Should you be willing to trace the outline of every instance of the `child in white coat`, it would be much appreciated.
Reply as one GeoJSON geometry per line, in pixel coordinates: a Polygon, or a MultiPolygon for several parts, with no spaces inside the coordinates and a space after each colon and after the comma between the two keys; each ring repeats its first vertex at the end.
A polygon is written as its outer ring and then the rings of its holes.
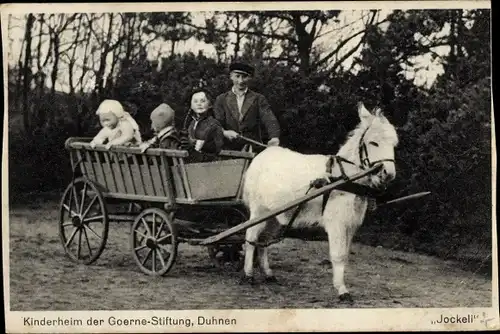
{"type": "Polygon", "coordinates": [[[116,145],[138,145],[142,143],[141,135],[139,130],[139,126],[129,113],[125,111],[121,103],[115,100],[104,100],[100,105],[96,113],[99,117],[102,128],[99,132],[93,139],[89,145],[93,148],[98,144],[105,144],[107,149],[116,145]]]}

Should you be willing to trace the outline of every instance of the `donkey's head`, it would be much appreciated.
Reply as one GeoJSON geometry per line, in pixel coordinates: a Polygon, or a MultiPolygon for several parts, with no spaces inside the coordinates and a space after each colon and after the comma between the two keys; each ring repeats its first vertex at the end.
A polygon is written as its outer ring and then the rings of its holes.
{"type": "Polygon", "coordinates": [[[363,168],[369,168],[381,162],[383,165],[379,172],[371,177],[372,186],[379,188],[384,188],[396,177],[395,158],[395,148],[398,144],[398,138],[397,133],[394,127],[378,108],[371,112],[365,107],[363,103],[358,103],[358,112],[361,123],[358,129],[359,133],[358,150],[359,162],[363,168]]]}
{"type": "Polygon", "coordinates": [[[339,150],[338,154],[350,160],[364,169],[369,168],[379,163],[383,163],[383,167],[375,174],[370,176],[370,182],[371,186],[381,189],[386,188],[388,184],[395,178],[396,174],[395,163],[394,159],[395,155],[394,151],[398,143],[398,137],[394,127],[381,112],[379,108],[371,112],[365,107],[363,103],[358,103],[358,114],[360,119],[360,123],[350,135],[345,145],[339,150]]]}

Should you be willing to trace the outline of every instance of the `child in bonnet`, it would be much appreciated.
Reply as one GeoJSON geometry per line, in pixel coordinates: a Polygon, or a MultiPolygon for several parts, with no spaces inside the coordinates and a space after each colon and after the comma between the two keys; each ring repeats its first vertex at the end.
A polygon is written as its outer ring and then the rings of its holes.
{"type": "Polygon", "coordinates": [[[106,149],[108,149],[112,146],[119,145],[141,144],[142,142],[139,126],[129,113],[125,111],[121,103],[115,100],[103,100],[96,113],[99,117],[102,128],[99,132],[93,139],[90,144],[93,149],[98,144],[106,144],[106,149]]]}

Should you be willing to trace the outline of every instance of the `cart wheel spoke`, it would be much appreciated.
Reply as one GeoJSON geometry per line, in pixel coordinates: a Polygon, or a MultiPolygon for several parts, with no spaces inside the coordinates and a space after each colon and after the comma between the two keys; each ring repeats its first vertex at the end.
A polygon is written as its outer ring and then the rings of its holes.
{"type": "Polygon", "coordinates": [[[85,228],[90,230],[95,236],[102,240],[102,237],[89,226],[87,225],[85,225],[85,228]]]}
{"type": "Polygon", "coordinates": [[[146,256],[141,263],[143,265],[144,265],[146,261],[147,261],[153,250],[151,249],[150,248],[146,256]]]}
{"type": "Polygon", "coordinates": [[[77,213],[72,210],[71,210],[69,206],[65,204],[63,204],[63,208],[69,213],[70,213],[70,218],[71,218],[78,215],[77,214],[77,213]]]}
{"type": "Polygon", "coordinates": [[[100,216],[89,217],[84,219],[83,222],[86,223],[98,222],[102,222],[102,221],[104,217],[103,215],[98,215],[100,216]]]}
{"type": "Polygon", "coordinates": [[[79,228],[75,227],[70,237],[67,241],[65,245],[65,247],[68,247],[70,243],[71,243],[75,236],[78,230],[78,229],[79,228]]]}
{"type": "Polygon", "coordinates": [[[171,232],[170,234],[167,235],[163,237],[158,239],[157,241],[160,245],[161,244],[168,238],[171,238],[172,236],[171,232]]]}
{"type": "Polygon", "coordinates": [[[78,239],[77,254],[77,259],[80,259],[81,248],[82,236],[82,229],[80,228],[78,228],[79,235],[78,239]]]}
{"type": "Polygon", "coordinates": [[[95,202],[98,198],[98,196],[94,196],[96,197],[93,197],[91,201],[85,210],[82,215],[82,219],[84,220],[91,208],[95,202]]]}
{"type": "Polygon", "coordinates": [[[91,248],[88,236],[87,231],[84,225],[83,231],[84,231],[86,243],[88,248],[90,257],[92,256],[92,248],[91,248]]]}
{"type": "Polygon", "coordinates": [[[163,229],[165,223],[163,220],[162,223],[161,223],[159,228],[155,236],[156,239],[158,239],[163,229]]]}
{"type": "Polygon", "coordinates": [[[156,253],[157,255],[156,249],[153,249],[152,256],[152,271],[155,272],[156,272],[156,253]]]}
{"type": "Polygon", "coordinates": [[[137,252],[147,247],[148,246],[144,244],[144,245],[139,246],[135,248],[134,249],[135,252],[137,252]]]}
{"type": "Polygon", "coordinates": [[[63,195],[60,206],[59,231],[60,238],[66,254],[71,260],[77,263],[90,264],[97,260],[104,250],[107,241],[109,226],[106,206],[103,195],[95,185],[85,177],[79,177],[69,184],[63,195]],[[102,229],[95,230],[89,225],[94,222],[98,222],[102,225],[102,229]],[[70,247],[77,233],[78,233],[78,245],[70,247]],[[75,226],[68,235],[70,225],[75,226]],[[97,239],[90,236],[90,231],[97,239]],[[94,215],[89,218],[88,215],[94,215]],[[88,248],[88,254],[85,248],[88,248]],[[67,215],[69,215],[69,222],[67,215]]]}
{"type": "Polygon", "coordinates": [[[159,257],[160,263],[161,261],[162,268],[165,268],[166,266],[165,262],[161,253],[161,251],[162,250],[158,249],[159,257]]]}
{"type": "Polygon", "coordinates": [[[143,237],[143,239],[147,239],[147,235],[146,235],[142,233],[137,230],[136,229],[135,233],[143,237]]]}
{"type": "Polygon", "coordinates": [[[82,193],[80,206],[79,213],[81,214],[83,213],[83,209],[86,196],[87,192],[87,183],[85,183],[83,189],[82,193]]]}
{"type": "MultiPolygon", "coordinates": [[[[73,201],[75,205],[76,209],[77,212],[78,210],[78,197],[76,189],[76,187],[73,187],[72,189],[73,197],[73,201]]],[[[71,206],[70,207],[71,209],[71,206]]]]}
{"type": "Polygon", "coordinates": [[[153,213],[152,218],[152,228],[151,235],[154,236],[156,235],[156,215],[157,214],[153,213]]]}
{"type": "Polygon", "coordinates": [[[141,218],[142,223],[143,223],[146,228],[148,235],[149,236],[153,236],[153,233],[152,233],[146,220],[143,219],[145,218],[141,218]]]}

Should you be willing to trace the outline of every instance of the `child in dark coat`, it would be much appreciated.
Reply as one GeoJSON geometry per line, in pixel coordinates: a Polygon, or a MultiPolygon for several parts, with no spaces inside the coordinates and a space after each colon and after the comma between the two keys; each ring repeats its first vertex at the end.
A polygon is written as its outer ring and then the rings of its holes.
{"type": "Polygon", "coordinates": [[[155,136],[140,146],[142,152],[146,151],[150,147],[154,148],[175,149],[180,149],[180,138],[174,126],[175,112],[168,104],[162,103],[152,111],[150,118],[151,120],[151,127],[155,134],[155,136]]]}
{"type": "MultiPolygon", "coordinates": [[[[191,96],[191,121],[187,129],[188,140],[191,147],[195,152],[202,153],[207,157],[212,156],[212,158],[221,151],[224,141],[223,129],[219,122],[212,116],[211,104],[208,92],[202,89],[198,89],[191,96]]],[[[193,156],[198,154],[193,152],[193,156]]]]}

